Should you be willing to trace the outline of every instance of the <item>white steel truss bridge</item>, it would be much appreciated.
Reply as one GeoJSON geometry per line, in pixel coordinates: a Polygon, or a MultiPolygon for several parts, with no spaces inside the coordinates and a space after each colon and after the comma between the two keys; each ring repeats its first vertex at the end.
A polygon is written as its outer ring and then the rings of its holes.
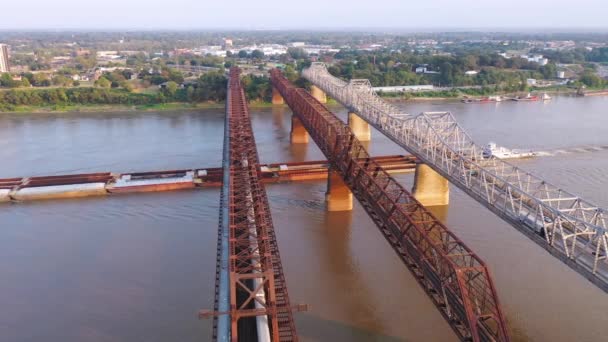
{"type": "Polygon", "coordinates": [[[374,92],[368,80],[356,79],[346,82],[330,74],[324,63],[314,63],[302,73],[304,77],[402,147],[506,221],[603,290],[608,293],[608,215],[607,211],[534,175],[498,158],[484,158],[483,151],[459,125],[450,112],[426,112],[415,115],[408,114],[383,100],[374,92]]]}

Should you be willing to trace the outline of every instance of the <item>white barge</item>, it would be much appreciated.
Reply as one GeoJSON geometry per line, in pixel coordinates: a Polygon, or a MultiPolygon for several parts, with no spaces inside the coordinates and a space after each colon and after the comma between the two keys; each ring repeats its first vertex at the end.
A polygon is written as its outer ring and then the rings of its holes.
{"type": "MultiPolygon", "coordinates": [[[[166,191],[191,188],[196,187],[195,178],[195,171],[164,171],[166,172],[142,173],[124,174],[113,183],[108,184],[106,188],[110,193],[129,192],[143,192],[166,191]]],[[[204,172],[198,176],[207,175],[204,172]]]]}
{"type": "Polygon", "coordinates": [[[70,198],[105,195],[107,193],[105,189],[105,183],[97,183],[72,184],[62,185],[57,185],[33,187],[26,187],[10,192],[10,198],[20,201],[65,198],[70,198]]]}

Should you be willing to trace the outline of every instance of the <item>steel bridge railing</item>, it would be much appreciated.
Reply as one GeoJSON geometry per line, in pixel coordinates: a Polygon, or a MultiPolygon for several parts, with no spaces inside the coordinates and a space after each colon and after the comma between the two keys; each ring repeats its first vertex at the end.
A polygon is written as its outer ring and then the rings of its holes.
{"type": "Polygon", "coordinates": [[[240,69],[232,68],[229,75],[225,130],[224,161],[224,185],[222,192],[220,223],[218,242],[218,262],[216,280],[216,297],[214,327],[214,339],[220,341],[241,341],[264,340],[265,330],[270,341],[298,341],[297,337],[277,243],[275,235],[266,192],[259,179],[259,160],[245,96],[240,80],[240,69]],[[252,332],[257,333],[258,339],[252,338],[252,332]]]}
{"type": "Polygon", "coordinates": [[[271,81],[330,162],[333,169],[337,171],[402,260],[410,270],[461,340],[466,341],[508,341],[509,337],[496,292],[487,268],[483,261],[466,246],[378,164],[369,155],[349,127],[303,89],[296,88],[275,68],[271,73],[271,81]]]}
{"type": "Polygon", "coordinates": [[[348,83],[331,75],[323,63],[314,63],[302,72],[303,76],[346,107],[355,112],[385,135],[427,164],[495,213],[509,222],[536,242],[603,290],[608,292],[608,218],[607,211],[597,206],[505,161],[496,158],[484,159],[482,150],[458,124],[450,112],[427,112],[416,115],[410,115],[387,103],[374,92],[368,80],[352,80],[348,83]]]}

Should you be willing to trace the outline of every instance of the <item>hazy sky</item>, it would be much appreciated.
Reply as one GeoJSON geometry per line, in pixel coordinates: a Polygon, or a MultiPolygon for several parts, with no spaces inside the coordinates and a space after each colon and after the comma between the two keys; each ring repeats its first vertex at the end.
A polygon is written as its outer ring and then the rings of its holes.
{"type": "Polygon", "coordinates": [[[531,28],[535,27],[570,28],[608,28],[608,0],[380,0],[376,1],[340,0],[211,0],[56,0],[2,0],[0,29],[56,28],[125,29],[194,29],[217,28],[255,29],[324,28],[394,28],[415,29],[450,28],[531,28]]]}

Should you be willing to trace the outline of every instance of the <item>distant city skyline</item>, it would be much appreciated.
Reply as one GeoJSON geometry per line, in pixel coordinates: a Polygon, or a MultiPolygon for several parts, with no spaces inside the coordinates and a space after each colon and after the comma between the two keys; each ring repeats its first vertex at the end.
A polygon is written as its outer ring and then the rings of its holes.
{"type": "Polygon", "coordinates": [[[480,2],[476,0],[430,0],[413,3],[399,0],[385,0],[378,2],[356,2],[344,0],[324,1],[314,0],[298,3],[289,1],[271,0],[258,1],[234,0],[229,3],[186,0],[174,0],[170,2],[151,3],[145,0],[107,0],[101,3],[94,3],[77,0],[32,0],[28,1],[11,1],[3,4],[3,12],[15,14],[5,16],[0,23],[1,30],[48,29],[129,29],[133,30],[174,29],[181,30],[194,29],[241,29],[245,30],[262,29],[385,29],[414,31],[425,30],[453,30],[472,29],[479,30],[534,29],[599,29],[603,31],[608,29],[608,23],[605,18],[608,11],[608,0],[580,0],[575,2],[563,0],[513,0],[501,2],[480,2]]]}

